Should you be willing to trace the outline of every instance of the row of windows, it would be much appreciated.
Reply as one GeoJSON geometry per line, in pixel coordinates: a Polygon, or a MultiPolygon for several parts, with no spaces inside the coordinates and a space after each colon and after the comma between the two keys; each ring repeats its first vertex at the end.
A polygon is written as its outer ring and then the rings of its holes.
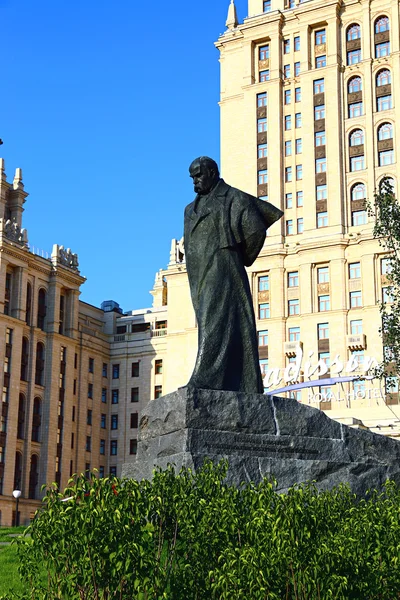
{"type": "MultiPolygon", "coordinates": [[[[317,340],[329,339],[330,336],[329,331],[329,323],[319,323],[317,326],[317,340]]],[[[363,321],[360,319],[350,321],[349,329],[351,335],[361,335],[363,332],[363,321]]],[[[300,332],[300,325],[295,327],[289,327],[287,337],[290,342],[295,342],[300,341],[301,337],[300,332]]],[[[264,347],[269,345],[269,334],[268,330],[260,330],[258,333],[258,343],[259,347],[264,347]]]]}
{"type": "MultiPolygon", "coordinates": [[[[362,295],[361,290],[349,292],[349,308],[357,308],[362,307],[362,295]]],[[[325,312],[331,310],[330,303],[330,294],[323,294],[318,296],[318,312],[325,312]]],[[[300,315],[300,299],[288,299],[287,310],[288,316],[300,315]]],[[[261,320],[270,318],[270,302],[266,303],[259,303],[258,308],[258,318],[261,320]]],[[[382,288],[382,298],[383,302],[391,302],[391,292],[389,287],[382,288]]]]}

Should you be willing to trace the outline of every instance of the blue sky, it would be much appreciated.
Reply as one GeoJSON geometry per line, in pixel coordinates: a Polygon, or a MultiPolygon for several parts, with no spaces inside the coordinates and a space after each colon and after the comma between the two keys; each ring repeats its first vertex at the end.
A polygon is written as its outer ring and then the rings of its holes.
{"type": "MultiPolygon", "coordinates": [[[[29,196],[25,205],[24,225],[28,230],[30,244],[50,253],[53,243],[63,244],[78,253],[81,272],[88,280],[82,287],[81,300],[97,305],[107,299],[115,299],[125,310],[150,306],[152,299],[148,292],[153,286],[155,271],[167,265],[171,239],[182,235],[184,206],[194,198],[188,167],[193,158],[206,153],[219,161],[219,54],[213,43],[224,30],[229,0],[205,0],[172,2],[127,0],[0,0],[2,79],[0,135],[4,142],[0,154],[5,160],[8,179],[12,180],[15,168],[21,167],[29,196]]],[[[247,14],[247,0],[236,0],[240,22],[247,14]]]]}

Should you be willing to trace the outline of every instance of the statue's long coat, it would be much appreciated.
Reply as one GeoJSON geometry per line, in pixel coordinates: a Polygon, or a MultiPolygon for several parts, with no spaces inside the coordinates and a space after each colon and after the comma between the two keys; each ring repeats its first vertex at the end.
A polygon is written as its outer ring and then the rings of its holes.
{"type": "Polygon", "coordinates": [[[241,391],[249,393],[264,392],[259,363],[258,346],[252,298],[245,266],[250,266],[259,254],[264,242],[267,228],[282,216],[282,212],[270,204],[229,186],[221,179],[209,196],[199,196],[185,208],[184,238],[186,261],[192,300],[198,324],[198,352],[195,368],[189,383],[197,388],[241,391]]]}

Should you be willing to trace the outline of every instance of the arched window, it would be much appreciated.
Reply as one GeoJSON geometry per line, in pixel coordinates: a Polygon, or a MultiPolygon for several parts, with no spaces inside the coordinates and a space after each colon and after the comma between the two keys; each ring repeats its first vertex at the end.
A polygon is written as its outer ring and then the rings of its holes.
{"type": "Polygon", "coordinates": [[[36,498],[38,483],[38,463],[39,463],[37,454],[33,454],[31,457],[30,471],[29,476],[29,493],[28,495],[31,500],[36,498]]]}
{"type": "Polygon", "coordinates": [[[378,186],[380,194],[385,193],[391,193],[395,195],[396,193],[396,183],[393,177],[388,176],[384,176],[380,181],[378,186]]]}
{"type": "Polygon", "coordinates": [[[27,325],[31,325],[31,321],[32,301],[32,287],[30,283],[28,281],[27,285],[26,302],[26,313],[25,320],[27,325]]]}
{"type": "Polygon", "coordinates": [[[361,37],[361,28],[359,24],[351,24],[347,29],[347,41],[358,39],[361,37]]]}
{"type": "Polygon", "coordinates": [[[364,135],[362,130],[360,129],[356,129],[351,132],[350,137],[350,146],[354,146],[361,145],[364,143],[364,135]]]}
{"type": "Polygon", "coordinates": [[[387,85],[391,83],[391,71],[387,69],[383,69],[378,72],[376,79],[376,85],[379,87],[385,85],[387,85]]]}
{"type": "Polygon", "coordinates": [[[22,455],[20,452],[16,452],[15,459],[14,480],[14,485],[13,489],[16,490],[21,490],[22,484],[22,455]]]}
{"type": "Polygon", "coordinates": [[[393,137],[393,125],[390,123],[383,123],[378,129],[378,140],[380,141],[390,139],[394,138],[393,137]]]}
{"type": "Polygon", "coordinates": [[[390,27],[389,18],[386,16],[381,16],[376,19],[375,24],[375,34],[380,33],[385,31],[389,31],[390,27]]]}
{"type": "Polygon", "coordinates": [[[28,381],[28,362],[29,346],[29,342],[27,338],[23,337],[22,341],[21,362],[21,368],[20,379],[24,381],[28,381]]]}
{"type": "Polygon", "coordinates": [[[37,327],[43,330],[44,330],[46,313],[47,312],[46,299],[47,294],[45,289],[41,288],[39,291],[38,298],[38,304],[37,323],[37,327]]]}
{"type": "Polygon", "coordinates": [[[351,189],[351,199],[352,201],[363,200],[366,198],[366,189],[365,184],[361,183],[356,183],[351,189]]]}
{"type": "Polygon", "coordinates": [[[25,413],[25,398],[24,396],[21,392],[19,395],[18,417],[17,434],[17,438],[20,439],[24,439],[24,435],[25,413]]]}
{"type": "Polygon", "coordinates": [[[32,431],[31,440],[35,442],[40,442],[41,417],[41,400],[39,397],[35,397],[34,401],[33,410],[32,431]]]}
{"type": "Polygon", "coordinates": [[[362,89],[362,80],[360,76],[355,76],[350,79],[348,83],[348,93],[352,93],[361,91],[362,89]]]}
{"type": "Polygon", "coordinates": [[[44,376],[44,345],[38,341],[36,351],[36,357],[35,380],[35,384],[43,386],[44,376]]]}

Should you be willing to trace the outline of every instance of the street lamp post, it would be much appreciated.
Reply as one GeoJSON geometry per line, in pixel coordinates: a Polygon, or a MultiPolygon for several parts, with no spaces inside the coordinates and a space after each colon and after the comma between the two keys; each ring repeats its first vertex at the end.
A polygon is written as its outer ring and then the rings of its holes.
{"type": "Polygon", "coordinates": [[[15,526],[18,527],[19,525],[19,513],[18,509],[19,505],[19,499],[21,496],[22,492],[19,490],[14,490],[12,493],[13,496],[16,500],[16,507],[15,526]]]}

